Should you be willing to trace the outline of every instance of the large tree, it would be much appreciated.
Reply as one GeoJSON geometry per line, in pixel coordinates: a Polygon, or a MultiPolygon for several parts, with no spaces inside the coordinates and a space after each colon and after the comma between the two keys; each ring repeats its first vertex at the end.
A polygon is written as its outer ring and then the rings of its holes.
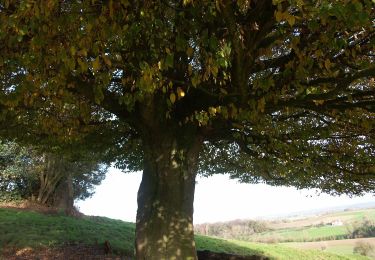
{"type": "Polygon", "coordinates": [[[102,138],[94,138],[92,143],[111,145],[116,152],[119,165],[134,169],[143,168],[143,176],[138,195],[138,207],[136,227],[136,254],[138,259],[196,259],[193,232],[193,200],[196,174],[228,173],[244,182],[266,182],[273,185],[292,185],[299,188],[312,187],[331,193],[359,194],[374,191],[375,120],[374,9],[371,0],[287,0],[150,1],[112,0],[70,1],[8,1],[0,2],[0,65],[1,85],[0,104],[3,119],[11,126],[23,125],[27,130],[31,122],[36,126],[29,135],[45,136],[49,140],[67,141],[89,135],[97,123],[113,133],[124,133],[108,143],[102,138]]]}

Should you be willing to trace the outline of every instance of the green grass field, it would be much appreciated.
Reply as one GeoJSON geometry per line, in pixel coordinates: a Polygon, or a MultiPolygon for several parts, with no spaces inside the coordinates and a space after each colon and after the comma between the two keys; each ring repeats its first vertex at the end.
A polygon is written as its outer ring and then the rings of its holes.
{"type": "Polygon", "coordinates": [[[269,239],[273,238],[277,241],[283,242],[296,241],[304,242],[304,241],[327,240],[341,238],[348,234],[349,232],[346,226],[324,226],[320,227],[307,227],[293,228],[283,229],[272,231],[262,233],[258,235],[254,235],[253,238],[255,240],[267,241],[268,237],[269,239]]]}
{"type": "Polygon", "coordinates": [[[367,219],[371,221],[375,221],[375,209],[363,209],[365,210],[348,211],[338,212],[327,214],[317,217],[316,216],[309,218],[287,222],[286,223],[284,228],[282,224],[276,224],[277,228],[271,231],[256,234],[249,239],[252,241],[265,241],[288,242],[300,242],[319,241],[341,239],[346,239],[350,234],[353,224],[367,219]],[[329,226],[331,225],[316,226],[317,220],[318,218],[322,223],[329,222],[328,220],[339,219],[344,222],[344,226],[329,226]]]}
{"type": "MultiPolygon", "coordinates": [[[[11,247],[19,248],[30,247],[35,248],[57,246],[69,243],[80,243],[89,245],[97,243],[102,243],[106,240],[110,241],[114,253],[122,255],[132,256],[134,251],[134,234],[135,228],[134,224],[102,217],[91,217],[73,218],[62,215],[44,215],[36,212],[20,211],[13,209],[0,209],[0,249],[11,247]]],[[[359,259],[369,259],[369,258],[358,256],[341,256],[314,250],[302,250],[280,245],[268,245],[257,243],[250,243],[241,241],[227,240],[201,236],[196,236],[197,249],[246,255],[251,255],[255,254],[268,256],[272,259],[302,259],[306,260],[325,259],[340,260],[359,259]]]]}
{"type": "MultiPolygon", "coordinates": [[[[360,242],[365,243],[372,245],[375,245],[375,238],[360,238],[356,239],[337,240],[325,241],[314,242],[300,243],[296,242],[288,243],[283,243],[283,245],[295,248],[306,249],[311,249],[324,250],[325,252],[329,252],[337,254],[346,255],[352,254],[354,249],[360,242]]],[[[373,252],[369,252],[369,256],[375,259],[375,249],[373,252]]]]}

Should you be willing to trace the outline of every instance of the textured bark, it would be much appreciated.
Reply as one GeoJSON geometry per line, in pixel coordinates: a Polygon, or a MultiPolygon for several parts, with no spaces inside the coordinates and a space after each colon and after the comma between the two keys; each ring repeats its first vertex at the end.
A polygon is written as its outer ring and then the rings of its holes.
{"type": "Polygon", "coordinates": [[[197,171],[198,156],[201,143],[197,139],[187,142],[182,140],[184,133],[181,133],[181,138],[177,134],[171,134],[164,132],[153,132],[152,135],[144,139],[144,169],[142,181],[138,193],[138,207],[136,227],[136,255],[137,259],[157,260],[168,259],[197,259],[194,239],[193,224],[193,207],[196,171],[197,171]]]}
{"type": "Polygon", "coordinates": [[[52,206],[59,209],[63,211],[67,214],[71,214],[73,212],[74,200],[73,180],[71,174],[67,173],[61,180],[56,189],[54,192],[52,200],[52,206]]]}
{"type": "Polygon", "coordinates": [[[64,167],[62,159],[52,154],[44,154],[44,158],[46,166],[41,172],[39,177],[40,179],[40,186],[37,201],[42,204],[48,204],[52,197],[55,191],[57,186],[61,181],[64,173],[63,168],[64,167]]]}
{"type": "Polygon", "coordinates": [[[57,155],[51,154],[45,154],[46,166],[40,174],[40,185],[39,192],[37,200],[39,203],[57,208],[69,214],[73,211],[74,200],[73,181],[71,173],[67,171],[67,161],[62,157],[57,155]]]}

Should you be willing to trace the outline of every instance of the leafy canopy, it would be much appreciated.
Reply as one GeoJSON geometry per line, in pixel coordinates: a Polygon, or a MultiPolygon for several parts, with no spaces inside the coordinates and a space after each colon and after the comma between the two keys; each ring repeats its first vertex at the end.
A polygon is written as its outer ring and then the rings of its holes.
{"type": "Polygon", "coordinates": [[[45,203],[49,205],[53,203],[54,196],[56,196],[58,186],[67,179],[68,175],[72,176],[73,199],[85,200],[94,194],[95,185],[99,185],[105,177],[108,167],[101,163],[96,154],[89,153],[85,156],[69,156],[56,153],[52,154],[43,153],[40,148],[28,146],[21,146],[14,142],[8,142],[0,141],[0,201],[30,200],[37,199],[41,199],[37,196],[48,189],[52,189],[46,199],[45,203]],[[61,166],[61,160],[63,165],[61,166]]]}
{"type": "Polygon", "coordinates": [[[274,185],[293,185],[300,188],[315,187],[327,192],[355,194],[374,191],[375,126],[374,3],[369,0],[312,1],[308,0],[171,1],[167,0],[153,1],[110,0],[72,1],[47,0],[43,1],[0,1],[0,106],[2,119],[10,126],[24,126],[34,136],[48,136],[61,142],[76,142],[92,134],[97,137],[99,126],[111,133],[117,133],[114,137],[94,138],[93,142],[111,147],[119,154],[118,163],[133,169],[141,168],[142,156],[140,132],[152,125],[162,125],[178,129],[194,128],[198,137],[205,141],[200,160],[201,174],[226,173],[245,182],[265,181],[274,185]]]}

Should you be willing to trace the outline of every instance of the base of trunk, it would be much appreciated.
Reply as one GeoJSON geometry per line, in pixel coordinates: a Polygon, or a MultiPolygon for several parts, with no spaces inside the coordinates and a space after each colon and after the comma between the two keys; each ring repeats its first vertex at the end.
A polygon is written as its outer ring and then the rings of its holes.
{"type": "Polygon", "coordinates": [[[195,183],[195,177],[197,168],[199,145],[178,143],[179,140],[174,139],[173,136],[160,136],[149,145],[145,147],[144,162],[144,170],[142,180],[138,194],[138,206],[136,228],[136,258],[150,260],[197,259],[194,237],[193,222],[193,207],[195,183]]]}

